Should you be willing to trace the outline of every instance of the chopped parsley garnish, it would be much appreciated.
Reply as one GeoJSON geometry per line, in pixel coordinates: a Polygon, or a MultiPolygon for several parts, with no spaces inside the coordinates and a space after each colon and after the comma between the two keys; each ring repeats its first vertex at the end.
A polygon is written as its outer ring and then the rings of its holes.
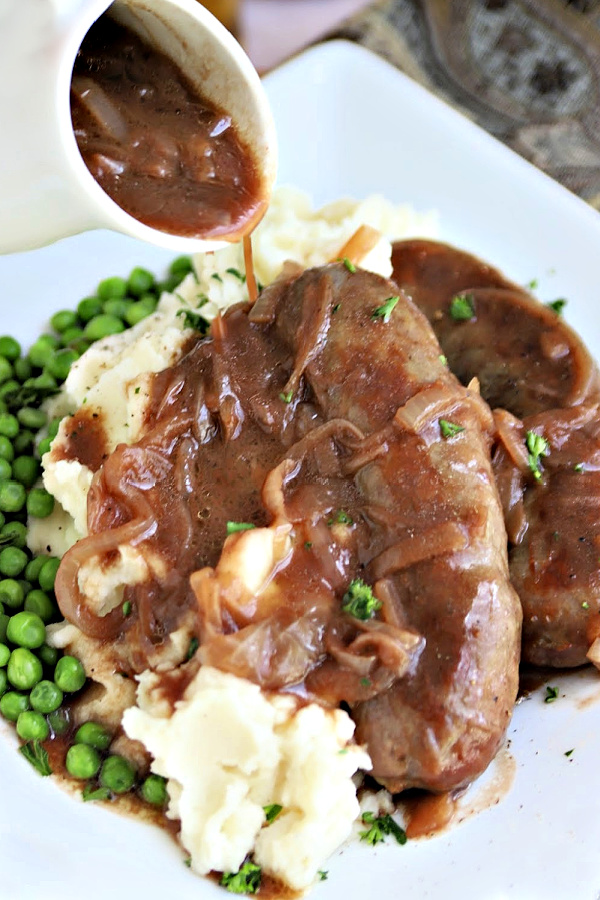
{"type": "Polygon", "coordinates": [[[328,871],[326,870],[318,870],[318,874],[320,882],[321,881],[326,881],[328,877],[328,871]]]}
{"type": "Polygon", "coordinates": [[[334,314],[340,309],[341,305],[341,303],[336,303],[332,308],[332,313],[334,314]]]}
{"type": "Polygon", "coordinates": [[[211,323],[200,314],[188,309],[182,309],[177,312],[177,317],[183,316],[184,322],[184,328],[190,328],[204,335],[208,332],[211,323]]]}
{"type": "Polygon", "coordinates": [[[544,699],[544,703],[549,703],[554,702],[558,698],[559,692],[558,687],[554,686],[546,686],[546,695],[544,699]]]}
{"type": "Polygon", "coordinates": [[[259,889],[261,881],[261,867],[247,860],[242,866],[237,873],[224,873],[220,883],[229,891],[233,893],[244,894],[251,894],[256,893],[259,889]]]}
{"type": "Polygon", "coordinates": [[[448,361],[446,356],[442,354],[438,357],[442,365],[446,366],[448,365],[448,361]]]}
{"type": "Polygon", "coordinates": [[[399,844],[404,845],[407,841],[406,833],[395,821],[390,815],[376,816],[371,812],[365,812],[362,816],[362,822],[366,825],[370,825],[370,829],[360,832],[360,839],[365,841],[373,845],[384,841],[386,836],[392,835],[399,844]]]}
{"type": "Polygon", "coordinates": [[[127,617],[131,614],[132,606],[131,601],[128,600],[123,603],[122,610],[124,616],[127,617]]]}
{"type": "Polygon", "coordinates": [[[111,793],[109,789],[105,787],[97,787],[89,782],[84,788],[82,792],[82,799],[84,802],[93,801],[105,801],[111,799],[111,793]]]}
{"type": "Polygon", "coordinates": [[[186,661],[190,661],[197,651],[199,646],[199,639],[195,636],[191,638],[190,642],[186,656],[186,661]]]}
{"type": "Polygon", "coordinates": [[[542,471],[540,465],[540,457],[549,455],[550,450],[548,442],[543,436],[539,435],[533,431],[528,431],[526,435],[526,445],[529,452],[528,461],[529,467],[536,480],[540,480],[542,476],[542,471]]]}
{"type": "Polygon", "coordinates": [[[384,303],[373,311],[371,318],[376,319],[381,318],[383,322],[387,324],[395,307],[400,300],[400,296],[392,296],[387,298],[384,303]]]}
{"type": "Polygon", "coordinates": [[[351,260],[346,257],[344,257],[342,261],[347,270],[351,273],[356,273],[357,270],[355,265],[353,264],[351,260]]]}
{"type": "Polygon", "coordinates": [[[247,277],[237,269],[232,267],[226,269],[226,272],[237,278],[241,283],[245,283],[247,277]]]}
{"type": "Polygon", "coordinates": [[[256,528],[255,524],[249,523],[228,521],[226,527],[228,536],[235,533],[245,531],[252,530],[256,528]]]}
{"type": "Polygon", "coordinates": [[[183,860],[183,862],[186,867],[191,868],[192,860],[190,855],[183,860]]]}
{"type": "Polygon", "coordinates": [[[449,311],[451,318],[457,321],[468,321],[474,318],[475,314],[474,299],[473,295],[469,293],[458,294],[453,297],[450,303],[449,311]]]}
{"type": "Polygon", "coordinates": [[[353,519],[348,513],[341,509],[340,508],[334,516],[329,519],[327,523],[329,527],[336,524],[351,525],[353,524],[353,519]]]}
{"type": "Polygon", "coordinates": [[[370,687],[372,683],[370,679],[366,677],[362,677],[360,680],[360,685],[364,687],[370,687]]]}
{"type": "Polygon", "coordinates": [[[462,426],[444,419],[440,419],[439,422],[440,430],[443,438],[446,439],[454,436],[464,431],[466,429],[462,426]]]}
{"type": "Polygon", "coordinates": [[[211,278],[221,283],[223,282],[223,280],[220,274],[216,272],[211,275],[211,278]]]}
{"type": "Polygon", "coordinates": [[[555,300],[547,303],[546,302],[546,306],[553,310],[558,316],[562,315],[562,312],[568,301],[564,298],[559,298],[555,300]]]}
{"type": "Polygon", "coordinates": [[[589,605],[588,601],[586,601],[584,600],[581,605],[583,609],[587,610],[588,609],[590,608],[589,605]]]}
{"type": "Polygon", "coordinates": [[[293,391],[291,390],[287,392],[283,392],[279,393],[279,397],[284,403],[288,404],[292,401],[293,395],[293,391]]]}
{"type": "Polygon", "coordinates": [[[532,278],[525,286],[525,288],[532,291],[536,289],[538,286],[539,282],[537,278],[532,278]]]}
{"type": "Polygon", "coordinates": [[[564,754],[566,757],[570,757],[573,753],[575,748],[573,748],[565,752],[564,754]]]}
{"type": "Polygon", "coordinates": [[[269,824],[273,822],[279,815],[282,811],[283,807],[279,804],[270,804],[263,807],[265,813],[266,819],[266,823],[269,824]]]}
{"type": "Polygon", "coordinates": [[[305,541],[304,546],[306,550],[308,550],[312,549],[312,542],[310,541],[305,541]]]}
{"type": "Polygon", "coordinates": [[[579,463],[574,466],[574,471],[578,473],[583,473],[584,471],[584,465],[583,463],[579,463]]]}
{"type": "Polygon", "coordinates": [[[370,586],[358,578],[352,581],[343,597],[343,601],[342,610],[358,619],[365,621],[373,617],[376,611],[380,609],[382,605],[380,601],[374,595],[370,586]]]}
{"type": "Polygon", "coordinates": [[[45,777],[52,774],[52,769],[49,763],[47,752],[39,740],[33,740],[28,742],[19,748],[20,752],[25,758],[41,775],[45,777]]]}

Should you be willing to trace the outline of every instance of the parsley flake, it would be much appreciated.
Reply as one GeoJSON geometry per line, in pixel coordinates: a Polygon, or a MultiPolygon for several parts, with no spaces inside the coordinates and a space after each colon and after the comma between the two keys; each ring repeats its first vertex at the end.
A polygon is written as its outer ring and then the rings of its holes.
{"type": "Polygon", "coordinates": [[[266,819],[266,824],[269,825],[279,816],[283,809],[283,807],[279,804],[273,803],[275,804],[270,804],[263,807],[265,813],[266,819]]]}
{"type": "Polygon", "coordinates": [[[583,609],[587,610],[590,608],[589,605],[588,601],[586,601],[584,600],[581,605],[583,609]]]}
{"type": "Polygon", "coordinates": [[[226,269],[226,273],[227,273],[237,278],[241,283],[245,283],[247,277],[237,269],[232,267],[226,269]]]}
{"type": "Polygon", "coordinates": [[[306,550],[310,550],[312,547],[312,542],[307,540],[306,542],[305,540],[304,546],[306,550]]]}
{"type": "Polygon", "coordinates": [[[554,702],[558,698],[559,694],[559,688],[556,686],[546,686],[546,695],[544,699],[544,703],[549,703],[554,702]]]}
{"type": "Polygon", "coordinates": [[[111,797],[111,793],[109,789],[105,787],[96,787],[93,783],[88,783],[84,788],[82,792],[82,799],[84,802],[93,801],[108,801],[111,797]]]}
{"type": "Polygon", "coordinates": [[[352,525],[354,520],[348,513],[341,509],[340,508],[334,516],[329,519],[327,523],[329,527],[336,524],[352,525]]]}
{"type": "Polygon", "coordinates": [[[186,661],[190,661],[197,651],[199,646],[199,639],[195,636],[191,638],[190,642],[186,656],[186,661]]]}
{"type": "Polygon", "coordinates": [[[227,534],[228,536],[235,533],[245,531],[252,530],[256,528],[255,524],[240,522],[228,521],[226,526],[227,534]]]}
{"type": "Polygon", "coordinates": [[[131,601],[128,600],[123,603],[122,610],[124,616],[127,617],[131,614],[132,606],[131,601]]]}
{"type": "Polygon", "coordinates": [[[353,274],[357,271],[356,267],[349,258],[345,257],[344,257],[342,261],[345,267],[349,272],[353,274]]]}
{"type": "Polygon", "coordinates": [[[216,272],[211,275],[211,278],[219,282],[219,283],[223,283],[223,280],[220,274],[216,272]]]}
{"type": "Polygon", "coordinates": [[[370,825],[370,829],[360,832],[360,839],[374,846],[378,843],[384,841],[386,836],[392,835],[399,844],[404,845],[407,841],[406,833],[395,821],[390,815],[376,816],[371,812],[365,812],[362,816],[362,822],[366,825],[370,825]]]}
{"type": "Polygon", "coordinates": [[[279,393],[279,397],[284,403],[288,404],[292,401],[293,395],[293,391],[291,390],[287,392],[281,392],[279,393]]]}
{"type": "Polygon", "coordinates": [[[573,753],[575,748],[573,748],[565,752],[564,755],[567,757],[571,757],[571,756],[573,753]]]}
{"type": "Polygon", "coordinates": [[[585,471],[583,463],[579,463],[574,465],[574,471],[578,473],[582,473],[585,471]]]}
{"type": "Polygon", "coordinates": [[[318,870],[318,874],[320,882],[321,881],[326,881],[328,878],[328,871],[326,870],[318,870]]]}
{"type": "Polygon", "coordinates": [[[188,309],[181,309],[177,312],[176,317],[183,316],[184,322],[183,321],[184,328],[189,328],[199,332],[200,334],[205,335],[209,331],[210,324],[200,313],[196,313],[188,309]]]}
{"type": "Polygon", "coordinates": [[[438,358],[442,365],[447,366],[448,364],[448,362],[447,358],[444,354],[440,354],[438,358]]]}
{"type": "Polygon", "coordinates": [[[352,581],[343,597],[342,610],[358,619],[365,621],[372,618],[376,612],[381,608],[382,604],[375,596],[372,591],[371,587],[362,580],[358,578],[352,581]]]}
{"type": "Polygon", "coordinates": [[[371,682],[372,683],[370,679],[366,677],[362,677],[360,680],[360,685],[367,688],[371,686],[371,682]]]}
{"type": "Polygon", "coordinates": [[[44,777],[51,775],[53,771],[49,763],[47,752],[38,739],[28,742],[19,748],[20,752],[29,763],[44,777]]]}
{"type": "Polygon", "coordinates": [[[525,288],[531,291],[535,290],[538,286],[539,282],[537,278],[532,278],[525,286],[525,288]]]}
{"type": "Polygon", "coordinates": [[[183,860],[183,862],[186,867],[191,868],[192,860],[190,855],[183,860]]]}
{"type": "Polygon", "coordinates": [[[220,883],[229,891],[233,893],[244,894],[251,894],[256,893],[259,889],[261,881],[261,867],[247,860],[242,866],[237,873],[224,873],[220,883]]]}
{"type": "Polygon", "coordinates": [[[547,303],[546,302],[546,306],[555,312],[558,316],[562,315],[562,311],[568,302],[565,298],[559,298],[555,300],[547,303]]]}
{"type": "Polygon", "coordinates": [[[452,319],[456,321],[467,321],[472,320],[475,316],[474,296],[469,293],[455,295],[450,302],[449,313],[452,319]]]}
{"type": "Polygon", "coordinates": [[[389,321],[393,311],[400,299],[400,296],[391,296],[385,300],[385,302],[379,307],[375,308],[371,316],[372,319],[376,319],[381,318],[386,325],[389,321]]]}
{"type": "Polygon", "coordinates": [[[341,303],[336,303],[332,308],[332,313],[334,314],[340,309],[341,305],[341,303]]]}
{"type": "Polygon", "coordinates": [[[529,467],[536,480],[540,480],[542,476],[542,470],[540,466],[540,457],[549,455],[550,450],[548,442],[543,436],[539,435],[533,431],[528,431],[526,435],[526,445],[529,452],[528,461],[529,467]]]}
{"type": "Polygon", "coordinates": [[[457,435],[465,430],[465,427],[448,421],[449,420],[441,419],[439,421],[440,430],[443,438],[446,439],[457,435]]]}

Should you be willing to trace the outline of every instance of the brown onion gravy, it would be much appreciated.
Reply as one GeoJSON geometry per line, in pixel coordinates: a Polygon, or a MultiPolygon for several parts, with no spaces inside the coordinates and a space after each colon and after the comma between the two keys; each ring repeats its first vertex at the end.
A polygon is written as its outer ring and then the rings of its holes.
{"type": "Polygon", "coordinates": [[[157,230],[188,237],[237,239],[257,225],[267,205],[255,158],[242,141],[228,114],[197,92],[186,77],[168,57],[144,42],[133,32],[104,14],[91,28],[81,46],[74,65],[71,95],[72,121],[77,143],[87,168],[110,197],[134,218],[157,230]]]}

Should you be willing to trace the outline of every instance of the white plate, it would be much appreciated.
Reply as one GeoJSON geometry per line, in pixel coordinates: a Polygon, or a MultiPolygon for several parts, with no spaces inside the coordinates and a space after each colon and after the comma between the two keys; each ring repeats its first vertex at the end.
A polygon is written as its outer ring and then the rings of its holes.
{"type": "MultiPolygon", "coordinates": [[[[280,182],[295,184],[311,192],[318,203],[349,194],[359,197],[374,192],[440,212],[442,237],[490,260],[519,283],[539,279],[541,299],[568,297],[567,319],[583,333],[597,357],[600,350],[600,316],[597,297],[600,219],[595,212],[381,60],[354,45],[338,42],[311,49],[268,78],[268,89],[277,122],[281,155],[280,182]]],[[[329,862],[329,880],[315,886],[315,899],[442,900],[597,900],[600,893],[600,704],[600,676],[586,672],[552,680],[561,687],[558,701],[546,705],[539,691],[517,707],[509,732],[509,750],[516,769],[513,784],[501,800],[432,839],[372,848],[353,840],[329,862]]],[[[208,881],[198,880],[184,867],[182,853],[158,830],[117,816],[96,805],[78,803],[47,779],[40,779],[16,751],[8,728],[0,726],[7,736],[0,736],[0,893],[2,900],[43,900],[125,898],[201,900],[226,896],[208,881]]],[[[136,263],[160,270],[171,255],[112,234],[97,231],[30,253],[0,258],[2,331],[33,340],[50,312],[73,305],[107,275],[126,273],[136,263]]],[[[483,803],[486,783],[503,780],[507,761],[470,790],[463,804],[483,803]]],[[[492,782],[488,795],[499,796],[492,782]]]]}

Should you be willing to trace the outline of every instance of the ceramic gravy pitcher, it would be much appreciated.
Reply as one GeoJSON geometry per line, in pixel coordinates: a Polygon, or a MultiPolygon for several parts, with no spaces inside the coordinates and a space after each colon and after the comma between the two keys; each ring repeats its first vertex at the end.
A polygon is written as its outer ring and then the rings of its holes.
{"type": "Polygon", "coordinates": [[[103,190],[89,172],[79,152],[71,122],[70,87],[73,64],[83,38],[95,20],[108,9],[126,25],[150,37],[153,44],[171,58],[202,93],[229,114],[262,171],[263,182],[269,194],[276,175],[276,138],[271,112],[258,75],[239,44],[219,22],[195,0],[97,0],[0,0],[0,254],[30,249],[92,228],[109,228],[181,253],[212,250],[224,246],[226,241],[178,237],[146,226],[121,209],[103,190]]]}

